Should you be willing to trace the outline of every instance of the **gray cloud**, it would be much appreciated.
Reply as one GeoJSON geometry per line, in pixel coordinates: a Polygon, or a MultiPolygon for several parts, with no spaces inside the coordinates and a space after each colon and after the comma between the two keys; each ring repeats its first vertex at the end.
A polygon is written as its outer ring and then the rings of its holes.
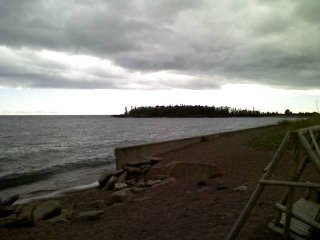
{"type": "Polygon", "coordinates": [[[145,89],[166,88],[206,89],[215,88],[228,83],[256,83],[290,89],[320,89],[320,82],[319,15],[320,5],[318,0],[303,2],[286,0],[278,1],[210,1],[174,0],[150,1],[144,0],[122,1],[78,1],[74,0],[58,1],[30,0],[26,1],[10,0],[0,0],[0,46],[5,46],[17,54],[12,58],[8,54],[0,59],[0,85],[13,87],[18,86],[40,88],[114,88],[118,89],[139,88],[145,89]],[[118,72],[99,66],[91,66],[86,69],[75,69],[75,65],[55,60],[49,60],[36,54],[43,49],[74,55],[85,55],[94,56],[102,61],[106,60],[122,70],[118,72]],[[132,76],[137,72],[145,74],[165,71],[190,78],[151,79],[147,81],[132,76]],[[29,57],[21,49],[29,50],[29,57]]]}

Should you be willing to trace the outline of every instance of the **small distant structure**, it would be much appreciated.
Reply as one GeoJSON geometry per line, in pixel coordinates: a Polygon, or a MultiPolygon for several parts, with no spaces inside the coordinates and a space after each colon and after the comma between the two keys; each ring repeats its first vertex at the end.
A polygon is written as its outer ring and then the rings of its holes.
{"type": "Polygon", "coordinates": [[[252,210],[266,186],[281,186],[286,188],[285,192],[280,201],[274,205],[278,212],[273,221],[268,226],[270,229],[283,235],[285,239],[303,240],[304,239],[320,239],[320,182],[300,181],[302,174],[308,165],[313,168],[320,177],[320,149],[319,145],[320,139],[320,125],[308,128],[302,129],[296,132],[288,132],[279,147],[272,160],[265,169],[263,174],[256,188],[235,224],[227,237],[227,240],[232,240],[236,239],[242,227],[248,218],[252,210]],[[286,162],[286,166],[291,168],[289,180],[281,180],[271,179],[280,162],[289,159],[284,159],[284,154],[291,151],[293,165],[286,162]],[[297,194],[296,188],[304,188],[308,190],[306,196],[295,201],[297,194]],[[317,193],[312,196],[312,192],[317,193]]]}

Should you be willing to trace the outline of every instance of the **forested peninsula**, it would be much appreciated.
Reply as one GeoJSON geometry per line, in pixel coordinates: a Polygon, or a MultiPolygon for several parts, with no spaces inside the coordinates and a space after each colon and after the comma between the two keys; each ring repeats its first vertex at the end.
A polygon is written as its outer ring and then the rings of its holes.
{"type": "Polygon", "coordinates": [[[308,112],[292,113],[288,108],[284,113],[272,112],[261,112],[254,109],[251,110],[247,109],[241,109],[233,108],[225,106],[221,107],[210,106],[192,105],[171,105],[169,106],[151,106],[133,107],[128,111],[126,107],[124,114],[117,115],[113,115],[113,117],[119,117],[123,118],[127,117],[138,118],[154,118],[158,117],[179,118],[197,118],[206,117],[210,118],[219,117],[253,117],[276,116],[299,116],[303,117],[310,116],[317,114],[308,112]]]}

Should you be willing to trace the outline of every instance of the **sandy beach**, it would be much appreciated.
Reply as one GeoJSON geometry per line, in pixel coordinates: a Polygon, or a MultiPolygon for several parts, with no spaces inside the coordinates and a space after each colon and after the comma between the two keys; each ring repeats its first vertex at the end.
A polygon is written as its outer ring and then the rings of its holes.
{"type": "MultiPolygon", "coordinates": [[[[107,201],[112,192],[98,189],[92,189],[68,194],[58,199],[65,208],[77,212],[98,208],[104,211],[99,220],[91,221],[72,221],[52,223],[41,221],[31,227],[24,227],[8,229],[4,227],[0,228],[0,239],[16,240],[21,239],[98,239],[110,239],[114,240],[127,239],[203,239],[225,239],[249,198],[262,174],[264,169],[271,160],[277,148],[269,150],[263,150],[252,147],[251,142],[260,135],[272,130],[272,126],[224,134],[212,140],[199,143],[177,150],[158,155],[163,159],[155,167],[160,168],[173,161],[207,163],[215,165],[220,171],[222,175],[200,183],[197,179],[187,178],[180,178],[145,190],[139,193],[131,194],[127,201],[109,206],[93,206],[87,203],[97,200],[107,201]],[[246,186],[243,191],[233,190],[240,186],[246,186]],[[225,187],[220,189],[221,184],[225,187]]],[[[285,189],[280,187],[267,187],[240,233],[238,239],[281,239],[280,235],[269,230],[266,225],[275,217],[274,204],[279,200],[285,189]]],[[[275,177],[285,178],[289,173],[290,150],[286,157],[287,161],[281,163],[275,177]]],[[[306,176],[314,175],[313,171],[307,169],[306,176]]]]}

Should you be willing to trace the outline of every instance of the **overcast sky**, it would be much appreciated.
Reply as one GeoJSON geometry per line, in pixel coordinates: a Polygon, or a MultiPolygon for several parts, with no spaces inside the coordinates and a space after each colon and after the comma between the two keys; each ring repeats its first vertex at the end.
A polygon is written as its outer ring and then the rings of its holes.
{"type": "Polygon", "coordinates": [[[297,111],[317,111],[318,96],[320,92],[320,0],[299,1],[291,0],[276,1],[248,0],[225,1],[201,0],[107,0],[62,0],[0,0],[0,114],[23,113],[104,114],[123,112],[124,106],[141,105],[193,104],[224,105],[275,111],[283,111],[287,108],[297,111]]]}

